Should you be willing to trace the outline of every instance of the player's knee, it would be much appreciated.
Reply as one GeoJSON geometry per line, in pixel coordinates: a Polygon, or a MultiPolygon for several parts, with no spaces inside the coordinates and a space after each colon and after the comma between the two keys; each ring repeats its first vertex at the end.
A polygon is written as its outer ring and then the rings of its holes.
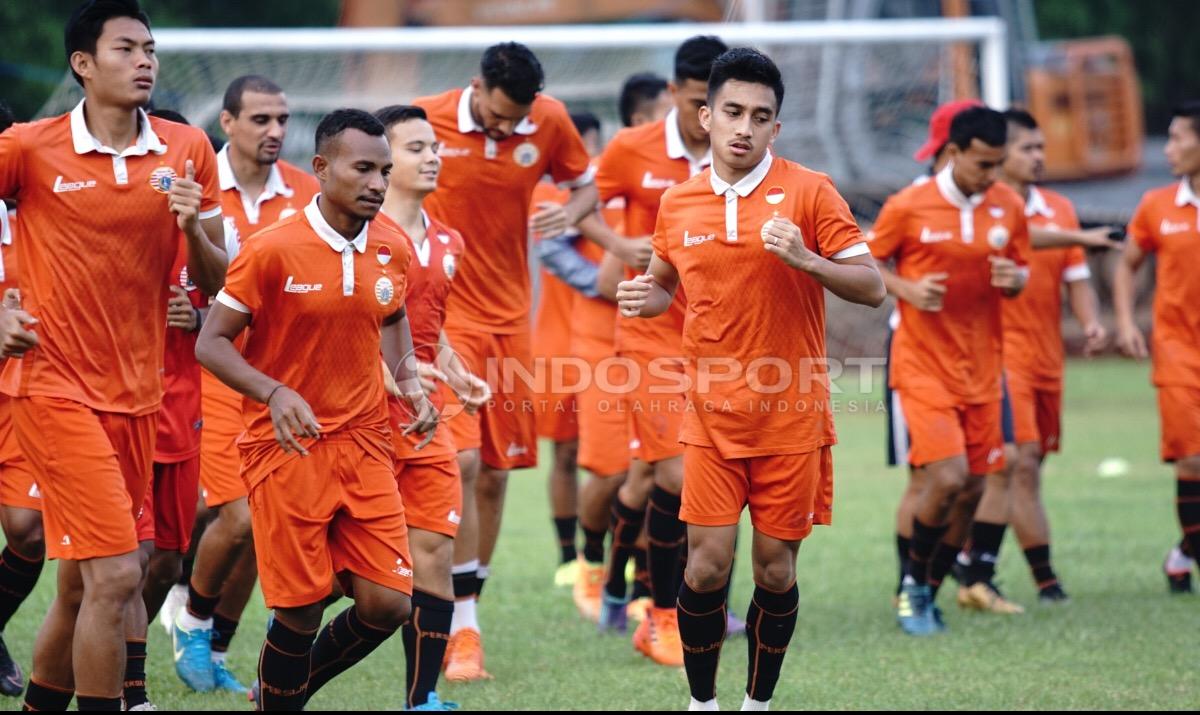
{"type": "Polygon", "coordinates": [[[90,581],[85,589],[88,600],[121,608],[137,595],[142,575],[137,552],[121,557],[106,559],[104,564],[94,564],[98,567],[90,570],[90,581]]]}
{"type": "Polygon", "coordinates": [[[5,534],[8,547],[27,560],[39,560],[45,558],[45,539],[41,518],[33,519],[10,520],[8,523],[9,527],[5,534]]]}
{"type": "Polygon", "coordinates": [[[402,593],[393,591],[386,594],[377,594],[368,600],[357,602],[355,607],[361,620],[368,625],[380,630],[391,631],[399,629],[411,617],[411,599],[402,593]]]}
{"type": "Polygon", "coordinates": [[[488,500],[497,500],[504,496],[507,487],[508,477],[508,472],[490,470],[483,470],[476,483],[475,488],[477,498],[488,500]]]}
{"type": "Polygon", "coordinates": [[[222,506],[219,518],[222,529],[235,547],[240,548],[250,543],[252,536],[252,521],[249,507],[245,500],[238,500],[222,506]]]}
{"type": "Polygon", "coordinates": [[[787,558],[760,562],[756,561],[754,565],[754,582],[758,585],[771,591],[780,592],[789,588],[796,579],[795,565],[787,558]]]}
{"type": "Polygon", "coordinates": [[[459,452],[457,456],[460,471],[461,479],[465,489],[475,484],[478,478],[479,472],[482,465],[480,453],[478,449],[472,449],[459,452]]]}
{"type": "Polygon", "coordinates": [[[173,551],[156,551],[149,563],[148,570],[148,581],[159,585],[176,583],[182,572],[182,555],[173,551]]]}
{"type": "Polygon", "coordinates": [[[695,590],[705,592],[724,587],[729,581],[732,557],[717,553],[713,554],[697,553],[693,551],[688,560],[685,575],[688,585],[695,590]]]}
{"type": "Polygon", "coordinates": [[[654,484],[673,494],[680,494],[683,486],[683,466],[681,458],[672,458],[659,463],[655,466],[654,477],[654,484]]]}

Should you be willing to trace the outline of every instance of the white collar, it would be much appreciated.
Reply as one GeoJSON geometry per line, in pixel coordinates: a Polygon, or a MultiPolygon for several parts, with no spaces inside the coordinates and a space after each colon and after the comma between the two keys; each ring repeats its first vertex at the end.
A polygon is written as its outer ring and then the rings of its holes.
{"type": "Polygon", "coordinates": [[[12,232],[9,223],[8,209],[4,201],[0,200],[0,245],[11,245],[13,240],[12,232]]]}
{"type": "Polygon", "coordinates": [[[1051,220],[1056,214],[1049,206],[1046,201],[1044,196],[1036,187],[1031,185],[1029,188],[1029,196],[1026,202],[1025,209],[1025,213],[1026,217],[1032,217],[1036,215],[1040,215],[1051,220]]]}
{"type": "Polygon", "coordinates": [[[78,154],[86,154],[93,151],[122,157],[131,156],[143,156],[150,152],[162,155],[167,151],[167,147],[152,129],[147,115],[142,109],[138,109],[139,130],[136,143],[120,152],[104,144],[88,131],[84,110],[84,100],[81,100],[70,113],[70,124],[74,150],[78,154]]]}
{"type": "Polygon", "coordinates": [[[1190,204],[1200,209],[1200,199],[1194,191],[1188,178],[1183,176],[1176,194],[1175,201],[1177,206],[1182,207],[1190,204]]]}
{"type": "MultiPolygon", "coordinates": [[[[458,104],[458,129],[460,133],[467,134],[474,132],[483,132],[484,128],[477,124],[471,112],[470,100],[473,93],[473,86],[468,85],[463,91],[458,104]]],[[[531,135],[536,132],[538,127],[527,116],[515,127],[514,134],[531,135]]]]}
{"type": "Polygon", "coordinates": [[[329,225],[318,208],[318,200],[321,194],[316,194],[304,210],[305,216],[319,237],[331,247],[336,253],[343,253],[350,244],[359,253],[365,253],[370,222],[365,222],[360,232],[352,241],[348,240],[329,225]]]}
{"type": "Polygon", "coordinates": [[[669,159],[685,159],[698,166],[703,167],[711,165],[711,147],[697,162],[688,152],[681,133],[678,122],[678,110],[673,108],[664,119],[666,140],[666,152],[669,159]]]}
{"type": "Polygon", "coordinates": [[[769,148],[764,157],[752,171],[736,183],[732,185],[719,177],[714,169],[710,169],[710,185],[716,195],[723,195],[731,189],[739,196],[745,198],[760,185],[772,166],[773,157],[769,148]]]}
{"type": "MultiPolygon", "coordinates": [[[[240,193],[244,193],[238,182],[229,158],[229,145],[227,142],[217,154],[217,163],[219,186],[222,191],[236,189],[240,193]]],[[[294,190],[287,186],[277,165],[273,164],[271,168],[261,196],[267,199],[280,195],[289,198],[293,196],[294,190]]]]}
{"type": "Polygon", "coordinates": [[[949,162],[935,177],[936,184],[943,197],[950,203],[961,210],[972,210],[980,205],[984,199],[984,194],[980,193],[967,197],[959,188],[952,177],[953,162],[949,162]]]}

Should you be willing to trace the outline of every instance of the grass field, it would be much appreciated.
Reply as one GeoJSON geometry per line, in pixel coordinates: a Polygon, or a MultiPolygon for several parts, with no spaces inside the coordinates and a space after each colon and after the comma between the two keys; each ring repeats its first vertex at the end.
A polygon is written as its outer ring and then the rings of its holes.
{"type": "MultiPolygon", "coordinates": [[[[999,574],[1009,596],[1030,608],[1024,617],[964,615],[942,594],[950,633],[930,640],[912,640],[898,632],[889,604],[896,573],[892,515],[905,475],[881,468],[883,414],[862,411],[840,415],[834,527],[818,530],[800,552],[801,617],[776,695],[775,709],[1112,709],[1195,709],[1200,700],[1197,655],[1200,651],[1200,597],[1168,597],[1159,567],[1165,550],[1178,537],[1171,472],[1157,460],[1158,421],[1146,366],[1114,361],[1070,364],[1066,397],[1065,451],[1048,462],[1045,493],[1055,534],[1054,551],[1059,575],[1074,601],[1065,607],[1040,608],[1016,541],[1008,537],[999,574]],[[1126,458],[1133,467],[1125,478],[1097,478],[1097,462],[1112,455],[1126,458]]],[[[681,709],[688,696],[683,672],[655,667],[633,652],[626,637],[600,637],[576,616],[569,594],[550,586],[556,555],[542,471],[516,474],[511,481],[503,538],[480,610],[492,683],[443,688],[442,696],[470,709],[681,709]]],[[[402,702],[404,669],[402,645],[397,637],[361,665],[326,687],[312,702],[313,709],[397,709],[402,702]]],[[[151,625],[149,679],[151,696],[160,709],[245,709],[241,698],[190,695],[172,672],[169,643],[157,623],[151,625]]],[[[15,657],[28,665],[32,637],[53,589],[50,569],[4,636],[15,657]]],[[[231,667],[246,681],[252,679],[267,614],[256,596],[231,650],[231,667]]],[[[746,662],[744,638],[727,643],[717,692],[725,708],[740,707],[746,662]]],[[[734,604],[743,611],[752,588],[744,556],[735,574],[734,604]]],[[[2,704],[16,710],[17,699],[2,704]]]]}

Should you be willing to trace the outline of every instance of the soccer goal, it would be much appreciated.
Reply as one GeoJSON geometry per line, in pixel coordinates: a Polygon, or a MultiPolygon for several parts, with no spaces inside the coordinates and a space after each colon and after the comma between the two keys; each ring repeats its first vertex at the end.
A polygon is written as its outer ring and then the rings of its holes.
{"type": "MultiPolygon", "coordinates": [[[[820,22],[452,28],[329,29],[286,30],[238,29],[157,30],[161,65],[155,105],[181,111],[192,123],[215,131],[223,92],[230,80],[247,72],[267,75],[286,89],[294,118],[285,156],[304,166],[311,151],[311,134],[321,115],[336,107],[355,106],[369,110],[462,85],[477,72],[480,51],[497,42],[511,40],[527,43],[540,56],[547,74],[547,91],[575,109],[587,109],[601,117],[609,134],[618,129],[617,96],[623,80],[632,73],[652,70],[669,77],[675,46],[695,34],[717,34],[732,46],[755,46],[769,53],[781,67],[787,87],[778,152],[831,175],[842,185],[901,185],[919,169],[909,157],[923,139],[929,114],[938,103],[967,94],[1000,108],[1009,102],[1009,83],[1004,22],[996,18],[940,19],[910,20],[837,20],[820,22]]],[[[79,90],[68,75],[44,108],[43,115],[66,111],[79,98],[79,90]]]]}

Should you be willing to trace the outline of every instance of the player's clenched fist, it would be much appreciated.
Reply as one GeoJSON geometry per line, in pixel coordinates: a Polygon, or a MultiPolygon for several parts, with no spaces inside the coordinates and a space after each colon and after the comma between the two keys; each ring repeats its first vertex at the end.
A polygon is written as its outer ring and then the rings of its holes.
{"type": "Polygon", "coordinates": [[[761,235],[766,250],[775,255],[790,267],[799,270],[806,270],[815,255],[805,244],[801,231],[795,224],[785,217],[775,216],[764,224],[761,235]]]}
{"type": "Polygon", "coordinates": [[[191,159],[186,161],[184,178],[176,178],[171,184],[168,194],[168,208],[177,215],[179,228],[185,232],[198,225],[202,196],[202,187],[195,179],[195,166],[191,159]]]}
{"type": "Polygon", "coordinates": [[[1026,275],[1024,270],[1013,259],[997,256],[990,256],[991,270],[991,285],[1008,293],[1013,294],[1020,292],[1025,285],[1026,275]]]}
{"type": "Polygon", "coordinates": [[[619,284],[616,296],[620,312],[625,317],[631,318],[639,316],[649,297],[653,282],[653,276],[646,274],[641,274],[631,280],[623,281],[619,284]]]}
{"type": "Polygon", "coordinates": [[[39,344],[38,335],[31,330],[38,324],[38,320],[25,311],[18,308],[8,307],[8,301],[6,296],[5,306],[0,312],[0,357],[18,357],[39,344]]]}

